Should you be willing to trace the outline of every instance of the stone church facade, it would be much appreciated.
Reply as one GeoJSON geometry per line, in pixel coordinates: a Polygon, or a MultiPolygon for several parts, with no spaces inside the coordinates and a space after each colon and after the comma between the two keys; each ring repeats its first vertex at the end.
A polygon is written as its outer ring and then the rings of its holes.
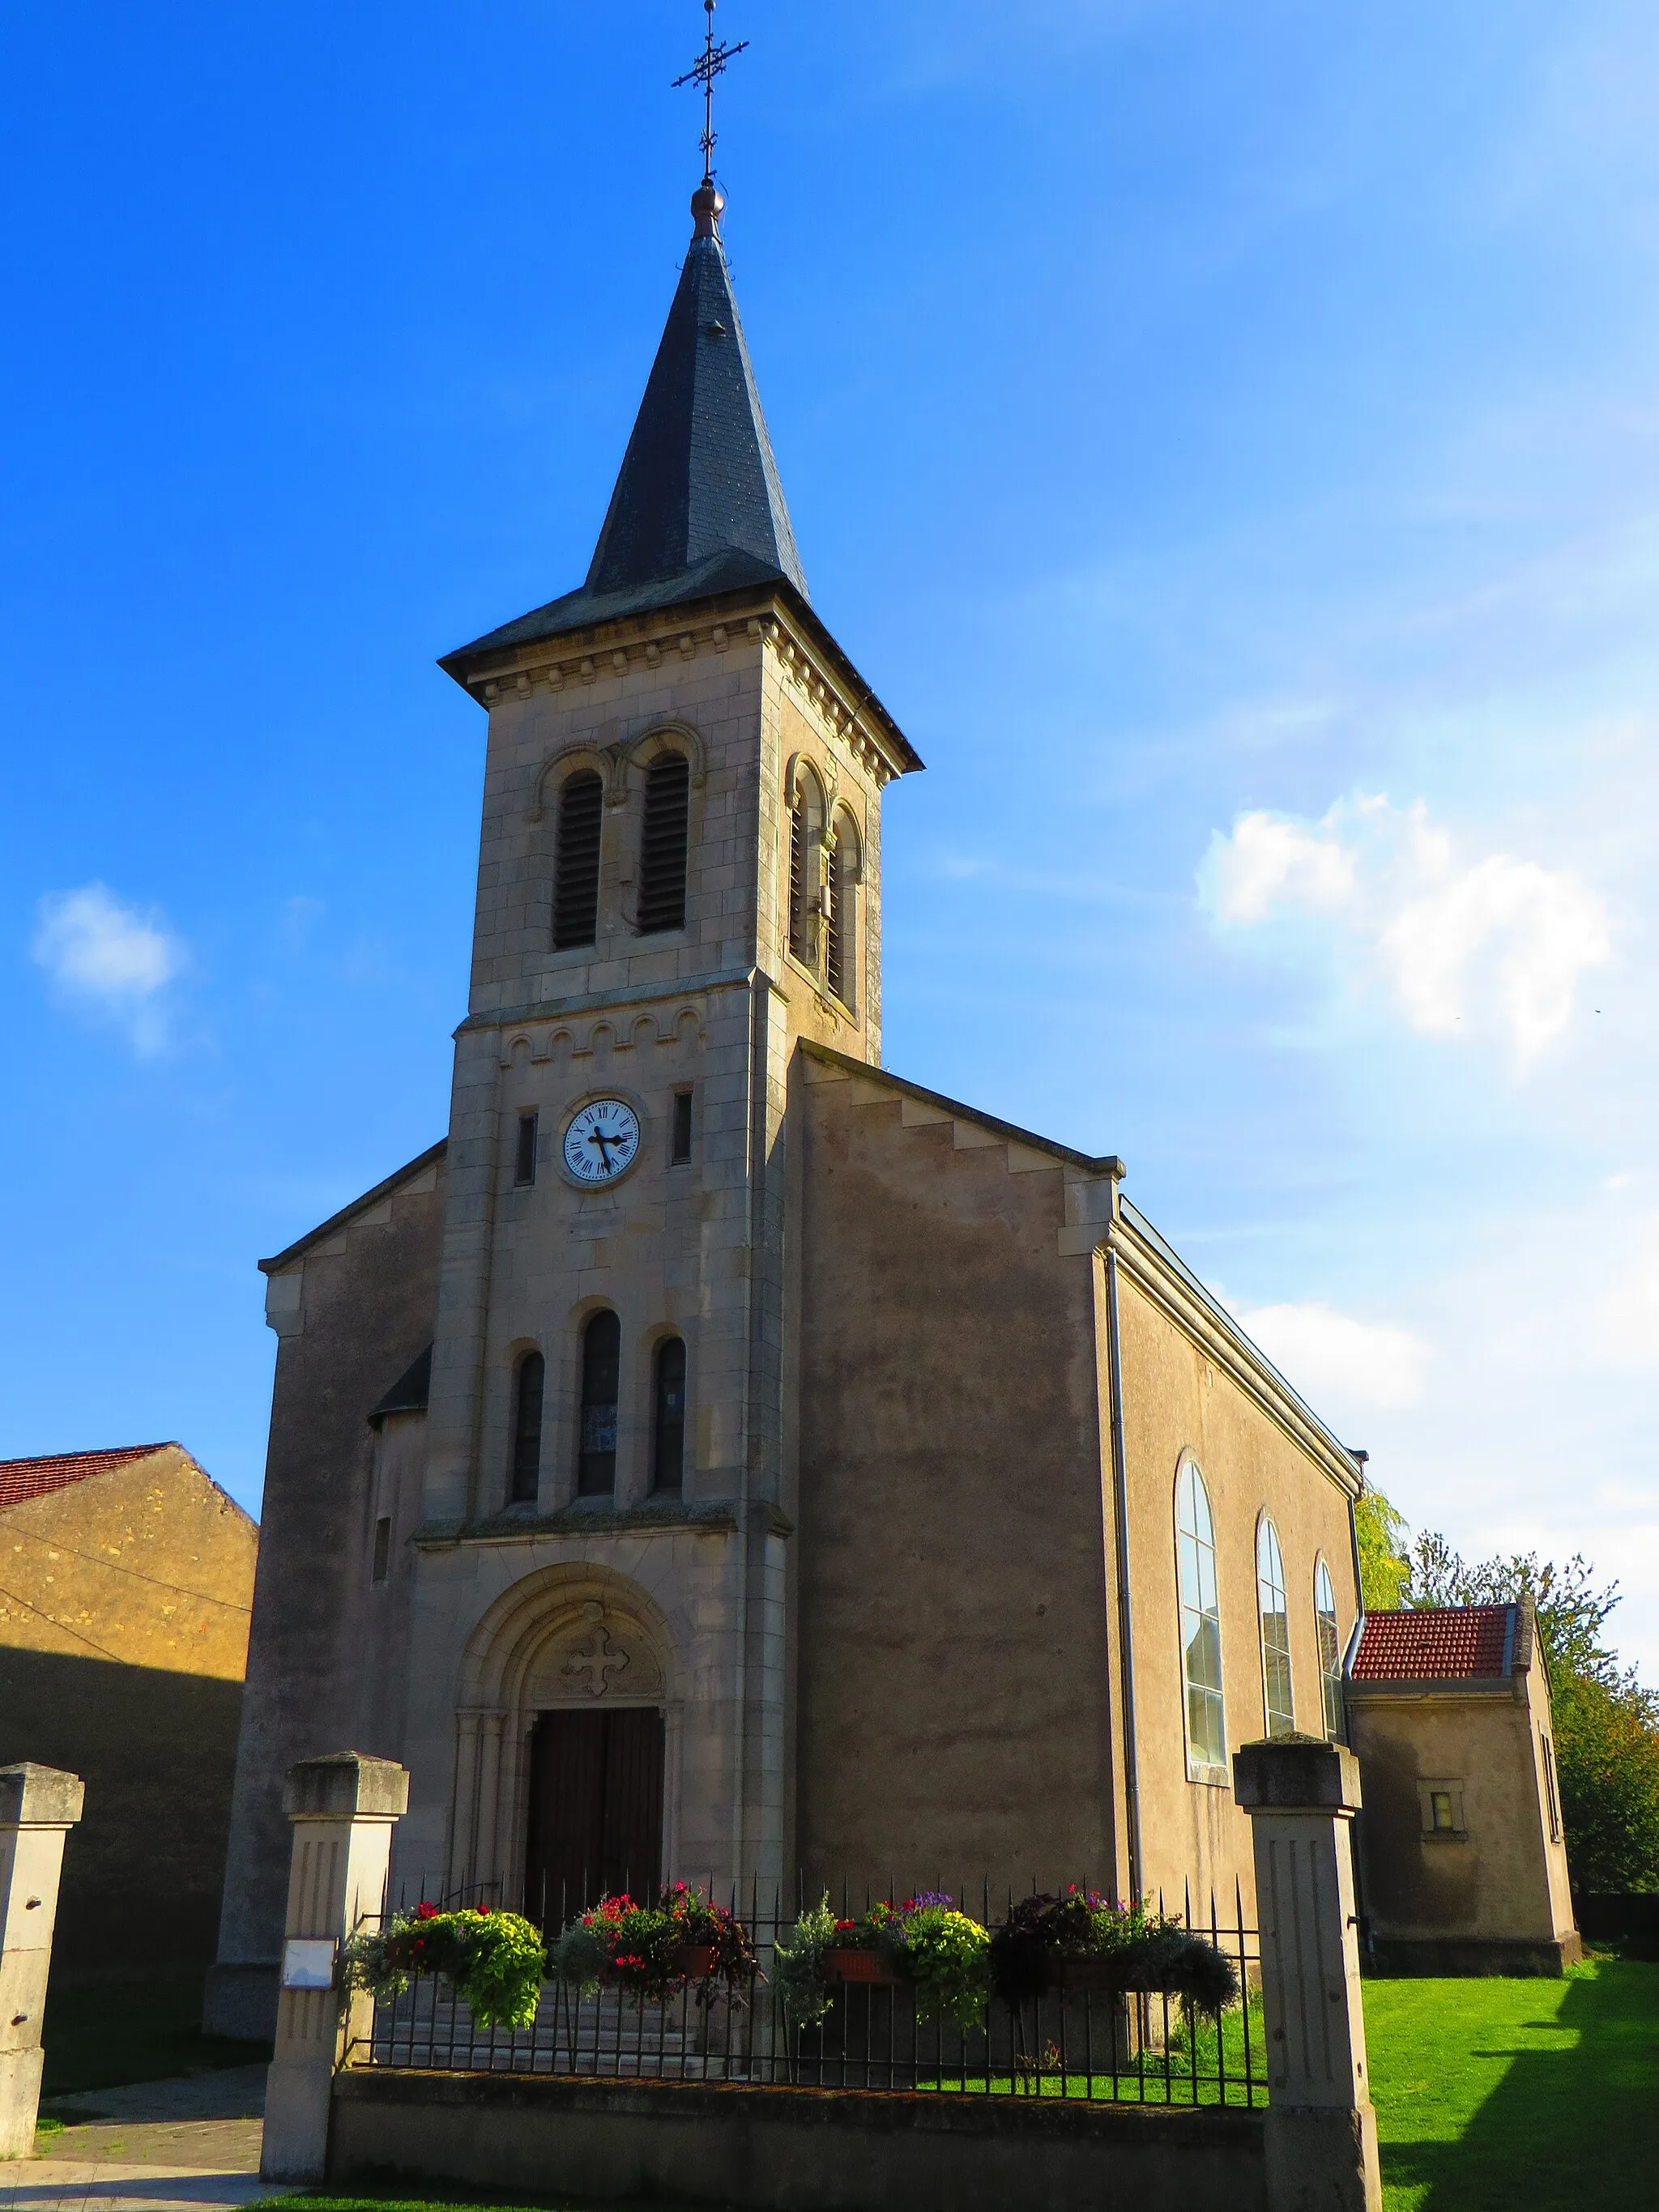
{"type": "Polygon", "coordinates": [[[1230,1750],[1268,1731],[1337,1726],[1342,1656],[1359,1613],[1351,1511],[1362,1470],[1125,1197],[1121,1160],[1083,1156],[881,1067],[881,804],[889,784],[923,765],[808,597],[706,185],[692,202],[696,229],[586,585],[443,662],[489,717],[473,969],[446,1140],[264,1266],[279,1347],[252,1644],[211,2026],[255,2024],[273,2001],[288,1859],[280,1782],[293,1760],[351,1745],[411,1769],[393,1884],[487,1893],[550,1918],[597,1889],[665,1879],[1014,1884],[1086,1879],[1123,1894],[1251,1892],[1249,1822],[1231,1802],[1230,1750]]]}

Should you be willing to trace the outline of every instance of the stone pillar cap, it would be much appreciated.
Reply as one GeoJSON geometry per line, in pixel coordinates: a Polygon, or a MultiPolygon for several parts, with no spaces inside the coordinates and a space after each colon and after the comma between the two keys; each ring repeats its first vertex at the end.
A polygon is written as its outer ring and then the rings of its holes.
{"type": "Polygon", "coordinates": [[[348,1751],[301,1762],[289,1768],[283,1790],[283,1810],[290,1820],[353,1817],[396,1819],[407,1810],[410,1779],[408,1770],[397,1762],[348,1751]]]}
{"type": "Polygon", "coordinates": [[[1234,1753],[1234,1792],[1237,1803],[1246,1811],[1272,1812],[1303,1809],[1347,1814],[1359,1810],[1362,1802],[1358,1760],[1347,1747],[1313,1736],[1296,1734],[1244,1744],[1234,1753]]]}
{"type": "Polygon", "coordinates": [[[81,1778],[70,1772],[26,1761],[0,1767],[0,1826],[70,1826],[81,1821],[85,1789],[81,1778]]]}

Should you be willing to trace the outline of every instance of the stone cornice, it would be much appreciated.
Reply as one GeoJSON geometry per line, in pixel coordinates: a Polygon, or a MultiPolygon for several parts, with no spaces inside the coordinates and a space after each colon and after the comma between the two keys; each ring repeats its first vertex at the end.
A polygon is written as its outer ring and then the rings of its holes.
{"type": "Polygon", "coordinates": [[[565,1018],[586,1013],[657,1005],[671,1000],[692,1001],[703,994],[750,987],[758,972],[752,969],[734,969],[634,988],[573,994],[496,1011],[481,1010],[468,1014],[452,1034],[457,1038],[466,1033],[512,1027],[556,1026],[565,1018]]]}
{"type": "Polygon", "coordinates": [[[786,676],[798,683],[877,787],[924,765],[881,704],[805,603],[773,586],[758,594],[753,588],[686,606],[645,612],[513,647],[459,676],[466,690],[487,708],[540,693],[557,693],[636,671],[691,662],[705,651],[724,653],[740,643],[772,644],[786,676]]]}
{"type": "MultiPolygon", "coordinates": [[[[447,1550],[461,1545],[544,1542],[583,1537],[689,1533],[702,1535],[732,1535],[739,1530],[743,1507],[735,1498],[688,1502],[678,1499],[656,1499],[633,1505],[574,1504],[547,1515],[510,1510],[475,1519],[430,1521],[417,1528],[410,1540],[422,1550],[447,1550]]],[[[775,1505],[763,1500],[757,1509],[769,1534],[787,1537],[794,1533],[794,1522],[775,1505]]]]}
{"type": "Polygon", "coordinates": [[[1291,1440],[1309,1455],[1348,1498],[1358,1498],[1362,1486],[1362,1467],[1309,1409],[1267,1360],[1184,1271],[1178,1271],[1158,1249],[1121,1215],[1109,1227],[1099,1248],[1115,1254],[1121,1273],[1200,1350],[1222,1369],[1291,1440]]]}

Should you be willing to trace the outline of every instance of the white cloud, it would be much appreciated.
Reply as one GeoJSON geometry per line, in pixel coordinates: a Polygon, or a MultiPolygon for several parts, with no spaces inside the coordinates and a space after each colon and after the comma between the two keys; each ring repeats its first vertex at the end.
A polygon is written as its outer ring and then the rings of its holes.
{"type": "Polygon", "coordinates": [[[184,950],[155,909],[144,914],[119,902],[103,883],[94,882],[75,890],[49,895],[40,901],[30,952],[64,998],[118,1022],[138,1052],[148,1055],[160,1049],[165,1039],[165,991],[183,967],[184,950]]]}
{"type": "Polygon", "coordinates": [[[1363,956],[1363,965],[1385,986],[1409,1026],[1424,1035],[1446,1037],[1496,1030],[1506,1036],[1522,1070],[1570,1026],[1581,978],[1613,955],[1611,927],[1602,896],[1575,874],[1501,852],[1466,859],[1420,802],[1404,811],[1383,797],[1359,794],[1311,824],[1257,810],[1240,815],[1228,835],[1215,834],[1200,876],[1200,893],[1219,927],[1247,930],[1279,917],[1319,919],[1326,941],[1363,956]]]}
{"type": "Polygon", "coordinates": [[[1431,1347],[1406,1328],[1393,1324],[1365,1322],[1336,1310],[1322,1301],[1267,1305],[1239,1315],[1240,1323],[1317,1413],[1340,1420],[1351,1411],[1392,1410],[1416,1403],[1422,1396],[1431,1347]]]}
{"type": "Polygon", "coordinates": [[[1215,910],[1222,923],[1243,927],[1265,920],[1278,903],[1297,903],[1318,913],[1338,911],[1352,899],[1356,887],[1357,854],[1333,835],[1319,834],[1330,828],[1330,818],[1316,830],[1260,811],[1240,816],[1230,839],[1220,841],[1214,864],[1215,910]]]}

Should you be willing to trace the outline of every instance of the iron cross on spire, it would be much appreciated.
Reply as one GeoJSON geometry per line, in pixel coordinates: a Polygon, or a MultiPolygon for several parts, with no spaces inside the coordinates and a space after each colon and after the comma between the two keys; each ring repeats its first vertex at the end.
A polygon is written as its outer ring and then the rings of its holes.
{"type": "Polygon", "coordinates": [[[673,81],[673,89],[694,82],[701,85],[705,94],[705,121],[701,143],[705,159],[704,184],[713,182],[713,154],[717,137],[713,126],[714,81],[725,71],[730,59],[746,49],[749,40],[741,40],[735,45],[714,44],[714,26],[716,0],[703,0],[707,21],[705,50],[692,69],[673,81]]]}

